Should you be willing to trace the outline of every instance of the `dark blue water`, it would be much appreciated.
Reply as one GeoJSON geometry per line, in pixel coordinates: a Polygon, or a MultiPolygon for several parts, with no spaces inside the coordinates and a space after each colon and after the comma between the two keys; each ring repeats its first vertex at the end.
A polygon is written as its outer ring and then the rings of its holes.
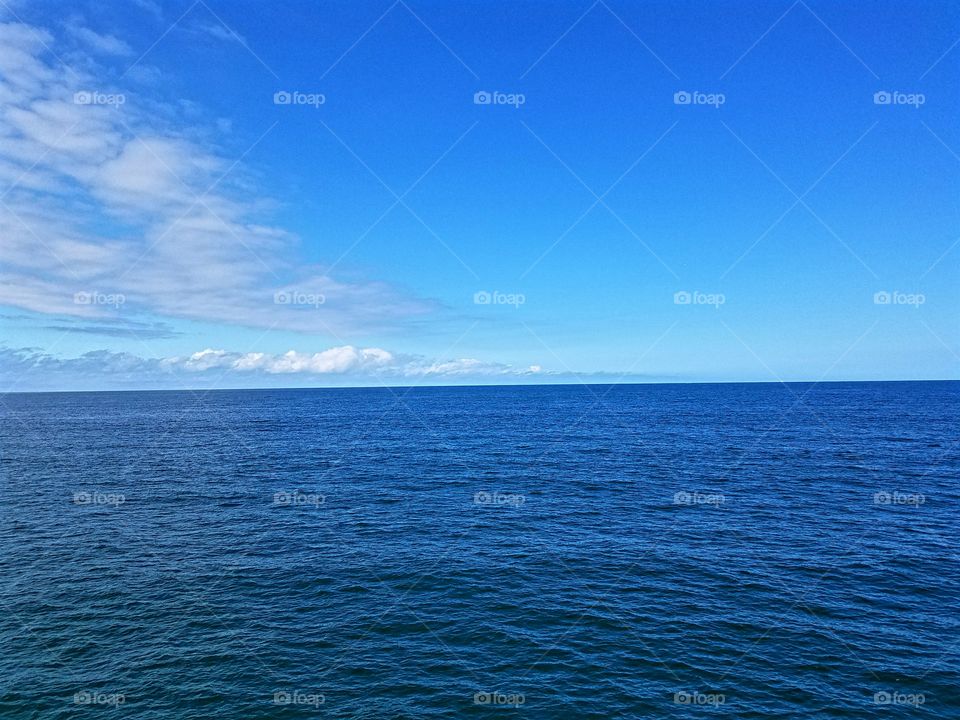
{"type": "Polygon", "coordinates": [[[0,530],[0,717],[7,718],[566,718],[675,717],[812,718],[960,717],[960,383],[838,383],[818,385],[701,385],[39,394],[2,396],[2,520],[0,530]]]}

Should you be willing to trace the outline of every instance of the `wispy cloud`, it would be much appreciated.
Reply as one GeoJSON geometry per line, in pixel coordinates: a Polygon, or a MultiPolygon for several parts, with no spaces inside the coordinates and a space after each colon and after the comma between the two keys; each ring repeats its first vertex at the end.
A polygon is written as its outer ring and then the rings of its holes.
{"type": "Polygon", "coordinates": [[[154,0],[132,0],[133,4],[140,8],[149,14],[152,15],[158,19],[162,19],[163,15],[162,9],[159,3],[154,0]]]}
{"type": "Polygon", "coordinates": [[[109,337],[138,339],[142,340],[165,339],[176,337],[182,334],[172,328],[169,324],[161,322],[141,322],[106,319],[99,322],[52,323],[41,327],[45,329],[61,332],[109,337]]]}
{"type": "Polygon", "coordinates": [[[129,56],[133,54],[132,48],[124,41],[112,35],[98,33],[88,28],[72,24],[68,26],[67,32],[91,51],[101,54],[119,56],[129,56]]]}
{"type": "MultiPolygon", "coordinates": [[[[63,66],[52,51],[58,40],[50,31],[17,23],[0,23],[0,228],[0,303],[37,312],[88,319],[161,317],[189,319],[344,336],[354,332],[394,327],[436,309],[436,305],[378,281],[331,275],[321,266],[302,263],[298,238],[269,220],[270,198],[255,193],[243,163],[196,139],[196,133],[172,120],[179,110],[109,83],[91,55],[76,67],[63,66]],[[124,303],[76,302],[78,293],[123,296],[124,303]],[[298,294],[323,298],[323,303],[282,302],[298,294]]],[[[124,50],[113,37],[76,28],[71,33],[103,52],[124,50]]]]}
{"type": "Polygon", "coordinates": [[[197,23],[190,26],[185,30],[197,34],[206,35],[220,41],[229,42],[237,42],[246,46],[246,39],[234,30],[218,22],[210,23],[197,23]]]}

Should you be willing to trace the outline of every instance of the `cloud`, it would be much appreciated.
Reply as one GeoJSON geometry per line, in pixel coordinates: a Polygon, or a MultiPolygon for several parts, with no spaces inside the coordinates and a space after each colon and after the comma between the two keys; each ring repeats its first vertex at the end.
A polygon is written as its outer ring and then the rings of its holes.
{"type": "MultiPolygon", "coordinates": [[[[144,318],[185,319],[340,336],[396,328],[436,310],[439,305],[377,280],[332,274],[323,266],[302,261],[299,238],[270,221],[271,199],[257,192],[244,165],[198,137],[196,127],[177,127],[175,120],[184,111],[108,83],[92,58],[67,68],[47,50],[57,45],[51,32],[17,23],[0,23],[0,235],[0,305],[96,322],[109,318],[138,322],[144,318]],[[76,294],[123,295],[124,303],[77,303],[76,294]],[[324,298],[322,303],[277,302],[286,292],[324,298]]],[[[72,31],[103,49],[110,47],[109,37],[80,30],[72,31]]]]}
{"type": "Polygon", "coordinates": [[[163,74],[158,67],[142,63],[138,63],[128,69],[125,73],[124,77],[132,81],[145,85],[157,85],[163,76],[163,74]]]}
{"type": "Polygon", "coordinates": [[[193,354],[186,358],[171,358],[163,361],[165,367],[176,367],[191,371],[202,371],[219,368],[240,372],[260,371],[270,374],[290,374],[294,373],[325,374],[375,370],[389,368],[397,369],[396,359],[390,352],[376,348],[359,349],[352,346],[342,346],[311,354],[300,353],[292,350],[281,355],[275,355],[259,352],[241,353],[229,353],[223,350],[207,349],[193,354]]]}
{"type": "Polygon", "coordinates": [[[245,38],[233,29],[218,21],[218,22],[206,24],[196,24],[190,27],[190,31],[201,34],[207,35],[218,40],[226,42],[238,42],[245,47],[247,43],[245,38]]]}
{"type": "Polygon", "coordinates": [[[146,12],[152,15],[158,19],[162,19],[163,15],[162,9],[159,3],[154,0],[133,0],[133,4],[139,7],[146,12]]]}
{"type": "Polygon", "coordinates": [[[85,322],[52,324],[44,325],[43,329],[69,333],[148,340],[155,339],[166,339],[180,336],[182,333],[176,331],[166,323],[158,322],[141,322],[107,319],[100,322],[83,323],[85,322]]]}
{"type": "Polygon", "coordinates": [[[108,34],[101,34],[87,28],[74,25],[70,25],[67,30],[69,34],[95,53],[118,56],[128,56],[133,54],[133,50],[125,41],[108,34]]]}
{"type": "Polygon", "coordinates": [[[100,387],[123,387],[131,383],[141,387],[182,387],[212,383],[228,386],[237,381],[247,385],[277,384],[269,378],[299,378],[303,381],[349,380],[360,383],[374,384],[412,380],[446,382],[461,380],[515,380],[548,374],[538,366],[522,368],[469,358],[437,361],[414,355],[398,354],[379,348],[362,348],[346,345],[311,353],[291,350],[285,353],[237,352],[209,348],[184,356],[146,358],[130,353],[101,350],[87,353],[76,358],[62,358],[36,348],[0,348],[0,391],[53,388],[72,389],[94,380],[100,387]]]}

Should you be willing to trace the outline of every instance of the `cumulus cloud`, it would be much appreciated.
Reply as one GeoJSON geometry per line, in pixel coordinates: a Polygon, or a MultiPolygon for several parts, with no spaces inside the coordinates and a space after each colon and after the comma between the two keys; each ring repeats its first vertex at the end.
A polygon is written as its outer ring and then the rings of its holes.
{"type": "Polygon", "coordinates": [[[90,380],[104,387],[122,387],[131,383],[141,387],[182,387],[209,381],[228,386],[236,380],[253,385],[270,378],[296,378],[321,383],[327,380],[348,379],[359,382],[434,381],[500,379],[517,379],[545,374],[539,366],[521,368],[469,358],[438,361],[414,355],[398,354],[379,348],[362,348],[346,345],[311,353],[291,350],[280,354],[257,352],[236,352],[209,348],[184,356],[148,358],[125,352],[93,351],[74,358],[62,358],[36,348],[0,348],[0,392],[52,388],[69,390],[90,380]]]}
{"type": "Polygon", "coordinates": [[[436,309],[436,305],[382,282],[332,274],[323,267],[302,262],[298,238],[269,220],[270,200],[255,191],[243,164],[174,122],[179,110],[109,83],[92,53],[125,55],[123,41],[80,27],[69,32],[92,51],[73,66],[63,65],[54,54],[59,40],[47,30],[9,21],[0,25],[0,235],[0,304],[37,312],[93,320],[108,318],[180,318],[341,336],[356,332],[393,328],[436,309]],[[123,295],[124,305],[76,302],[77,293],[123,295]],[[278,292],[322,296],[323,303],[278,303],[278,292]]]}
{"type": "Polygon", "coordinates": [[[230,353],[223,350],[206,349],[184,358],[171,358],[163,361],[163,366],[180,368],[190,371],[203,371],[216,368],[222,368],[241,372],[260,371],[271,374],[305,373],[312,374],[323,374],[373,370],[387,368],[397,369],[396,359],[390,352],[376,348],[359,349],[352,346],[342,346],[311,354],[302,353],[292,350],[280,355],[259,352],[239,353],[230,353]]]}

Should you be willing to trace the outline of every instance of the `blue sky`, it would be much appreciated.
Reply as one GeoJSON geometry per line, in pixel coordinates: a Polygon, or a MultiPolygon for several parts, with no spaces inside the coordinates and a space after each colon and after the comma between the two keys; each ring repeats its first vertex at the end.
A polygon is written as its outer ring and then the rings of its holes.
{"type": "Polygon", "coordinates": [[[656,3],[222,2],[218,0],[73,4],[5,1],[0,7],[0,210],[3,344],[0,348],[1,390],[611,381],[758,381],[957,378],[960,365],[960,9],[954,3],[656,3]]]}

